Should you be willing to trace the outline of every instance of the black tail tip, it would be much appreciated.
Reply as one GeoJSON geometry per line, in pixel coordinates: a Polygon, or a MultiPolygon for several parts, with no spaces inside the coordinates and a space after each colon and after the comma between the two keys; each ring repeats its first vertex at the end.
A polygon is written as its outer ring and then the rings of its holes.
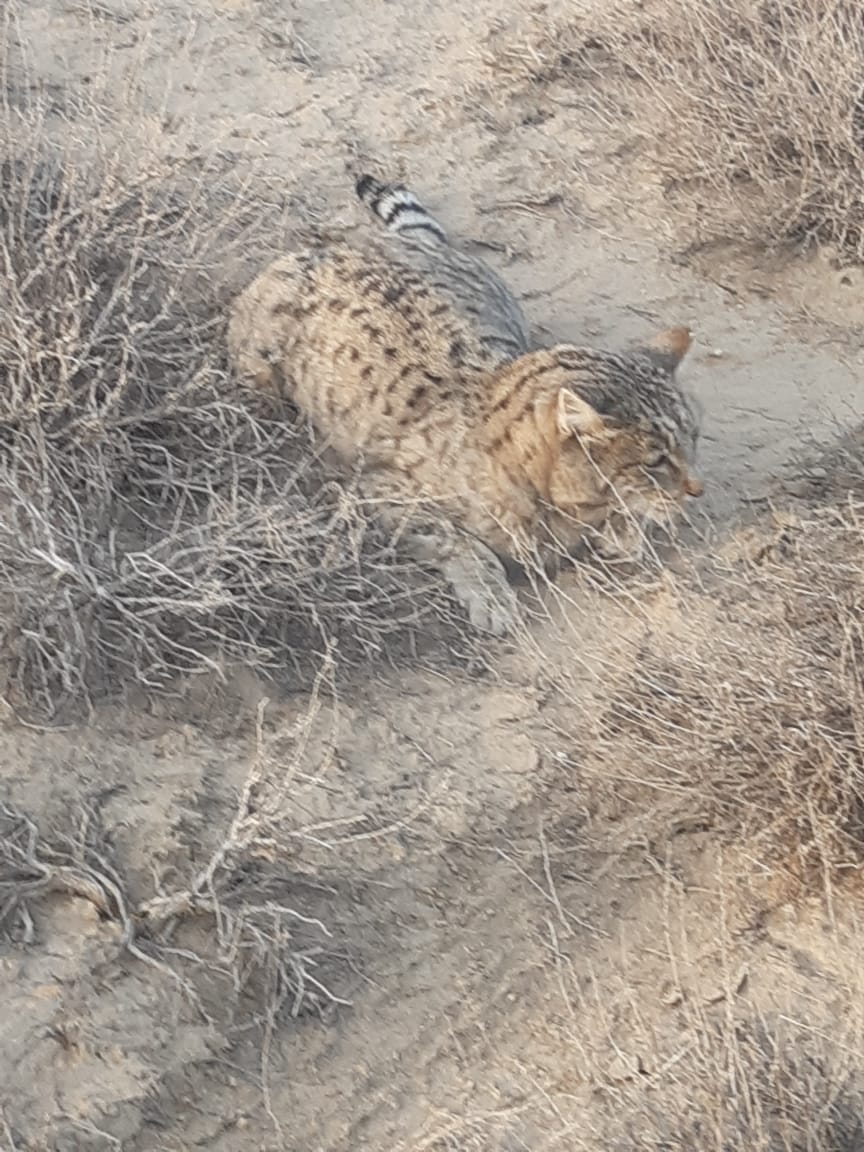
{"type": "Polygon", "coordinates": [[[369,193],[375,190],[378,182],[369,174],[362,174],[357,179],[355,183],[355,190],[357,195],[361,200],[365,200],[369,193]]]}

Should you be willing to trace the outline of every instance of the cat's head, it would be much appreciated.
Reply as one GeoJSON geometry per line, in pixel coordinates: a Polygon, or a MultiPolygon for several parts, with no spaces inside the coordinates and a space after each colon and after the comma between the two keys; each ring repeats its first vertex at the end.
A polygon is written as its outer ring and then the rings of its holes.
{"type": "Polygon", "coordinates": [[[699,428],[695,411],[676,379],[677,368],[689,349],[691,338],[687,328],[666,329],[649,343],[620,355],[582,348],[560,347],[552,351],[563,374],[550,406],[558,455],[548,479],[548,500],[559,514],[556,519],[565,547],[579,537],[579,524],[597,528],[611,518],[639,532],[649,522],[668,524],[689,498],[701,496],[704,487],[694,467],[699,428]]]}

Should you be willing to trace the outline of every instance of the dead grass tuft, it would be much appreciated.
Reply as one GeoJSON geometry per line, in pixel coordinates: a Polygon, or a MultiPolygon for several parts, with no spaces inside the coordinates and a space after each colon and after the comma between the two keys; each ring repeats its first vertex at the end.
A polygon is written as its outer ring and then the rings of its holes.
{"type": "Polygon", "coordinates": [[[685,208],[696,240],[741,240],[762,245],[828,243],[848,260],[864,260],[864,199],[860,188],[864,157],[864,17],[854,0],[802,0],[650,0],[640,5],[599,6],[563,29],[525,61],[535,77],[562,79],[617,120],[625,119],[646,144],[666,192],[685,208]]]}
{"type": "Polygon", "coordinates": [[[850,489],[843,504],[802,509],[741,536],[727,556],[719,555],[701,576],[699,586],[682,589],[679,611],[649,633],[633,672],[610,702],[595,753],[598,775],[610,776],[644,808],[646,785],[664,812],[708,825],[740,839],[763,875],[775,870],[789,884],[831,891],[831,883],[864,867],[864,566],[864,502],[850,489]]]}
{"type": "Polygon", "coordinates": [[[719,1021],[705,1018],[696,1024],[679,1054],[679,1065],[664,1078],[656,1099],[641,1097],[622,1125],[627,1134],[617,1146],[623,1149],[723,1149],[729,1152],[807,1152],[817,1149],[838,1152],[858,1152],[864,1141],[861,1116],[861,1097],[854,1070],[842,1051],[781,1018],[768,1021],[719,1021]]]}
{"type": "Polygon", "coordinates": [[[405,578],[349,487],[333,478],[314,456],[304,430],[236,390],[223,357],[223,318],[227,299],[244,275],[270,257],[278,224],[251,186],[237,186],[217,154],[174,165],[154,160],[133,169],[98,150],[85,162],[51,144],[46,113],[4,105],[0,110],[0,611],[8,696],[18,712],[45,718],[131,683],[159,689],[178,676],[237,662],[267,672],[304,669],[336,644],[344,657],[377,654],[391,641],[407,638],[437,610],[429,581],[405,578]]]}

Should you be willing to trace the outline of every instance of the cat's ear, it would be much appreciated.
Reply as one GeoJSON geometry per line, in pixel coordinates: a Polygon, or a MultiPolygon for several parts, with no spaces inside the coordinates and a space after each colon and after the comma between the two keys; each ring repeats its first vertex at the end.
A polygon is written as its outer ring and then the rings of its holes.
{"type": "Polygon", "coordinates": [[[692,332],[686,327],[681,326],[666,329],[658,333],[648,342],[638,350],[647,355],[653,360],[671,372],[675,371],[689,350],[692,340],[692,332]]]}
{"type": "Polygon", "coordinates": [[[558,390],[557,405],[557,424],[559,432],[564,438],[576,435],[589,438],[599,436],[604,431],[604,420],[594,408],[568,387],[563,387],[558,390]]]}

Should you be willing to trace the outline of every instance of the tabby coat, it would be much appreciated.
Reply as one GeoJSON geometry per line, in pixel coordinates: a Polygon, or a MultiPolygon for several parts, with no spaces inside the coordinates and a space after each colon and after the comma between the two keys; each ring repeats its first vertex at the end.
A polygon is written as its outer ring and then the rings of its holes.
{"type": "Polygon", "coordinates": [[[702,486],[691,470],[697,434],[694,415],[674,376],[691,340],[687,329],[669,328],[644,348],[620,355],[566,344],[530,352],[527,323],[512,295],[488,265],[453,246],[441,227],[408,190],[363,177],[356,188],[389,231],[360,248],[337,244],[277,258],[235,301],[229,323],[229,352],[241,379],[292,401],[346,463],[361,464],[364,489],[386,524],[399,531],[413,556],[442,570],[476,627],[501,634],[514,626],[518,604],[499,557],[521,560],[569,552],[587,537],[613,527],[618,536],[641,532],[645,521],[663,521],[702,486]]]}

